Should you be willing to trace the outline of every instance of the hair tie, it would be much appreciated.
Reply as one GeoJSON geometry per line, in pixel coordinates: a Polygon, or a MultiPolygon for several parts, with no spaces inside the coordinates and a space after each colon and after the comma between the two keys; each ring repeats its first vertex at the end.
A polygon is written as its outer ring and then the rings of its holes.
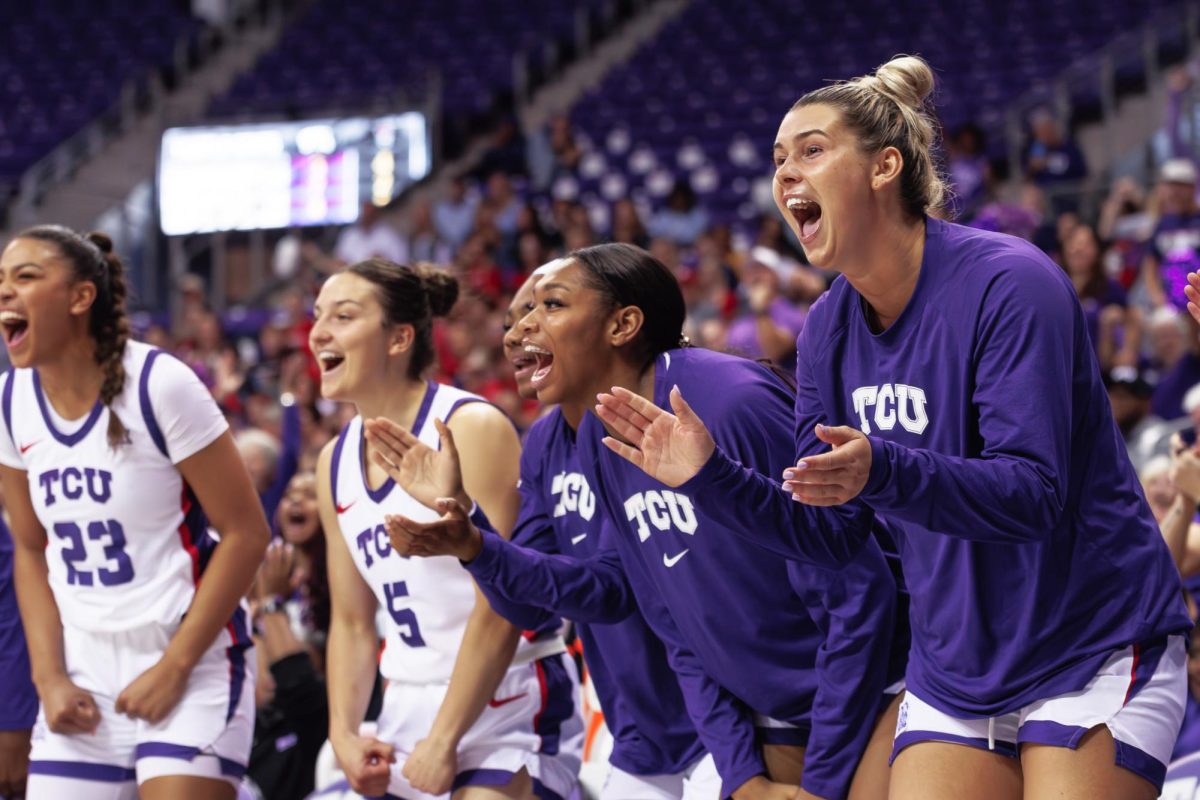
{"type": "Polygon", "coordinates": [[[109,273],[109,266],[108,257],[104,250],[94,241],[87,235],[83,235],[76,233],[77,238],[94,252],[98,259],[101,267],[102,272],[106,277],[109,273]]]}

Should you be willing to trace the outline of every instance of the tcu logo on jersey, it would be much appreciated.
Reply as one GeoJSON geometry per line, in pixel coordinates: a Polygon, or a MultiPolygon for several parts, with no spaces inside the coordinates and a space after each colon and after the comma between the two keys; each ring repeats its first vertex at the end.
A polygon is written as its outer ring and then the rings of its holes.
{"type": "Polygon", "coordinates": [[[651,531],[647,522],[659,531],[666,531],[674,528],[688,535],[695,535],[698,525],[693,504],[688,496],[668,490],[651,490],[630,496],[624,503],[628,521],[637,523],[639,539],[644,542],[649,538],[651,531]]]}
{"type": "Polygon", "coordinates": [[[362,531],[355,538],[355,542],[363,558],[366,568],[371,568],[376,558],[381,559],[386,559],[394,552],[385,525],[380,524],[362,531]]]}
{"type": "Polygon", "coordinates": [[[869,435],[872,431],[872,420],[877,431],[891,431],[898,422],[904,430],[918,435],[924,432],[929,422],[926,409],[926,394],[921,388],[904,384],[884,384],[880,386],[866,386],[855,389],[852,394],[854,409],[859,418],[861,431],[869,435]]]}
{"type": "Polygon", "coordinates": [[[564,516],[569,512],[576,512],[584,519],[590,521],[593,517],[596,506],[596,499],[583,475],[575,472],[568,473],[564,472],[554,476],[552,481],[551,492],[557,499],[553,512],[555,518],[564,516]]]}
{"type": "Polygon", "coordinates": [[[68,467],[62,470],[52,469],[38,475],[38,482],[45,492],[44,501],[47,508],[57,502],[59,493],[67,500],[78,500],[85,491],[93,501],[100,504],[106,503],[111,497],[112,472],[88,467],[81,470],[74,467],[68,467]]]}

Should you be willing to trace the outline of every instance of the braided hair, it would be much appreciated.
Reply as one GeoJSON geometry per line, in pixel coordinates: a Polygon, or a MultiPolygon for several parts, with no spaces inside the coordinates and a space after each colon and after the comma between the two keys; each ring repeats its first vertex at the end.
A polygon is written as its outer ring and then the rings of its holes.
{"type": "Polygon", "coordinates": [[[115,448],[129,441],[128,431],[110,406],[124,388],[126,377],[123,361],[125,347],[130,335],[130,324],[126,310],[127,290],[123,263],[113,249],[113,242],[105,233],[95,232],[81,235],[65,227],[56,225],[41,225],[22,230],[16,238],[32,239],[55,244],[72,268],[76,281],[90,281],[96,288],[96,296],[90,310],[89,333],[95,342],[95,361],[101,368],[104,376],[100,391],[101,402],[110,409],[107,437],[110,446],[115,448]]]}

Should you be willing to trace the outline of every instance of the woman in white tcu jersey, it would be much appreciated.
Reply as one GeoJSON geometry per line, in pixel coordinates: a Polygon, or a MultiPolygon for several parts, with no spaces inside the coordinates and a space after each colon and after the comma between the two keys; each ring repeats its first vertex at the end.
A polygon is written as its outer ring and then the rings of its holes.
{"type": "Polygon", "coordinates": [[[522,634],[496,614],[455,559],[407,559],[392,551],[384,524],[387,512],[437,518],[390,479],[363,436],[363,420],[387,417],[435,448],[447,427],[461,444],[464,487],[501,532],[510,532],[518,510],[519,441],[510,420],[480,397],[420,377],[433,360],[432,317],[446,315],[457,299],[458,285],[450,275],[434,268],[401,266],[379,258],[356,263],[327,281],[316,300],[310,344],[321,365],[324,397],[354,403],[359,413],[322,453],[318,463],[318,500],[328,544],[328,565],[333,611],[327,650],[331,744],[354,792],[407,799],[566,798],[575,782],[580,760],[582,724],[575,701],[578,678],[556,629],[522,634]],[[380,668],[388,683],[376,738],[359,736],[377,662],[376,608],[387,611],[386,642],[380,668]]]}
{"type": "Polygon", "coordinates": [[[220,411],[193,372],[173,357],[128,338],[123,269],[106,235],[93,233],[84,237],[58,226],[40,226],[20,232],[0,255],[0,324],[14,369],[0,379],[0,477],[13,523],[16,585],[41,707],[33,738],[27,798],[230,800],[248,759],[253,723],[253,660],[241,598],[250,584],[270,535],[261,508],[220,411]],[[221,538],[220,547],[206,533],[205,511],[221,538]]]}

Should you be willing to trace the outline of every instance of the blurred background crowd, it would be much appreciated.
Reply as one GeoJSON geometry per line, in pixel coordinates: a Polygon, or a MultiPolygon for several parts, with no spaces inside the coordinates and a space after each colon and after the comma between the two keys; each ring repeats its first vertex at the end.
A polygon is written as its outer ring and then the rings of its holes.
{"type": "MultiPolygon", "coordinates": [[[[320,447],[339,430],[351,411],[320,400],[318,370],[307,344],[313,298],[325,277],[345,265],[377,255],[402,263],[429,262],[453,273],[464,289],[452,314],[435,325],[437,361],[433,378],[481,394],[505,410],[524,431],[539,412],[536,403],[519,399],[500,344],[505,312],[516,289],[538,266],[580,247],[611,241],[635,244],[650,251],[677,274],[688,305],[687,333],[693,344],[794,366],[794,344],[810,308],[836,275],[813,267],[773,206],[747,220],[726,221],[713,214],[687,180],[677,180],[657,203],[622,197],[600,208],[582,202],[573,191],[581,161],[594,145],[562,114],[551,119],[544,136],[520,137],[508,123],[472,170],[445,183],[439,194],[414,200],[399,214],[366,201],[353,225],[281,230],[270,253],[274,279],[259,305],[229,304],[218,313],[203,273],[186,272],[175,283],[168,311],[144,311],[134,316],[140,338],[174,352],[196,370],[235,425],[261,446],[279,450],[287,402],[299,409],[299,467],[310,469],[320,447]]],[[[945,132],[944,165],[955,194],[945,216],[968,225],[1027,238],[1059,262],[1076,287],[1119,422],[1138,467],[1167,452],[1170,435],[1200,420],[1200,351],[1200,336],[1186,311],[1185,274],[1200,266],[1200,213],[1194,157],[1179,137],[1148,183],[1125,175],[1112,181],[1102,201],[1085,210],[1078,194],[1054,192],[1089,175],[1082,153],[1062,127],[1042,111],[1034,111],[1017,182],[996,177],[1006,166],[988,157],[982,129],[970,122],[945,132]]],[[[1171,78],[1178,93],[1191,90],[1188,72],[1182,67],[1171,78]]]]}

